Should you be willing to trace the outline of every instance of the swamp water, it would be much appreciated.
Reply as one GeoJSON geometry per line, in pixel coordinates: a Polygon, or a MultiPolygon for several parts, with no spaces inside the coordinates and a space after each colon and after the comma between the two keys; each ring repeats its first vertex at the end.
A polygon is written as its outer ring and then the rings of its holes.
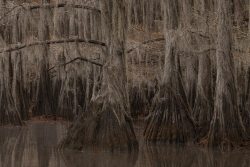
{"type": "MultiPolygon", "coordinates": [[[[30,122],[28,126],[22,127],[0,127],[0,167],[226,167],[250,167],[250,152],[242,150],[235,150],[231,152],[222,152],[214,150],[203,150],[198,148],[187,146],[147,146],[143,144],[142,136],[139,134],[140,144],[140,150],[138,154],[115,153],[103,152],[75,152],[73,151],[57,152],[57,146],[66,131],[66,124],[54,124],[30,122]]],[[[141,128],[134,129],[138,134],[142,132],[141,128]]]]}

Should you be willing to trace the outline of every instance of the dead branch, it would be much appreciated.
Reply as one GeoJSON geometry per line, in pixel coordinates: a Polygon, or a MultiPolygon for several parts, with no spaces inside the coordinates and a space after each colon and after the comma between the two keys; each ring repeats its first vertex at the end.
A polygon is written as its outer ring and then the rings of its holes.
{"type": "Polygon", "coordinates": [[[15,51],[28,47],[38,45],[55,44],[63,43],[67,42],[65,43],[76,42],[82,42],[98,45],[102,46],[106,46],[106,44],[100,41],[92,40],[81,39],[77,38],[78,39],[71,39],[55,40],[45,41],[41,41],[30,43],[22,44],[18,44],[10,47],[6,49],[2,49],[1,48],[0,53],[6,52],[10,52],[15,51]]]}

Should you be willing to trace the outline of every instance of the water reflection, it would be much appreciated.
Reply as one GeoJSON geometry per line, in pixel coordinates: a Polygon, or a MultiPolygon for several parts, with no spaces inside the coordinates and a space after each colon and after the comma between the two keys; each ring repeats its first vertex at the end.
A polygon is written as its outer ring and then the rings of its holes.
{"type": "Polygon", "coordinates": [[[1,133],[0,140],[0,145],[1,153],[3,152],[0,157],[0,166],[6,167],[9,166],[16,166],[18,167],[22,160],[21,156],[24,149],[23,145],[25,136],[22,133],[22,129],[18,127],[17,131],[10,129],[4,133],[2,133],[2,131],[0,131],[1,133]],[[16,148],[19,147],[20,151],[16,151],[16,148]],[[16,161],[12,161],[12,159],[16,159],[16,161]],[[1,134],[5,134],[3,135],[1,134]]]}
{"type": "Polygon", "coordinates": [[[163,147],[157,146],[144,146],[143,155],[139,161],[148,162],[138,166],[162,167],[226,167],[250,167],[250,158],[249,151],[243,150],[235,150],[231,152],[221,152],[220,150],[212,149],[201,149],[196,147],[186,146],[167,146],[163,147]]]}
{"type": "Polygon", "coordinates": [[[248,167],[250,166],[250,162],[249,160],[250,156],[249,155],[249,151],[237,150],[236,150],[232,152],[222,152],[218,150],[209,150],[200,155],[200,161],[198,165],[206,166],[225,167],[248,167]]]}
{"type": "MultiPolygon", "coordinates": [[[[237,150],[230,152],[221,152],[217,150],[207,150],[189,146],[150,146],[144,145],[142,141],[140,143],[140,150],[139,154],[114,153],[114,154],[106,152],[92,152],[88,151],[84,152],[79,152],[67,151],[58,153],[56,147],[66,131],[66,125],[58,124],[31,123],[25,127],[0,127],[0,167],[83,167],[132,167],[208,167],[222,167],[226,166],[231,167],[246,167],[250,166],[250,152],[245,150],[237,150]]],[[[142,140],[141,135],[139,140],[142,140]]]]}
{"type": "Polygon", "coordinates": [[[146,148],[144,149],[146,157],[145,158],[146,160],[147,158],[149,162],[148,166],[155,166],[159,167],[164,166],[186,167],[189,167],[193,165],[195,161],[195,157],[197,157],[197,151],[188,147],[174,146],[161,147],[159,146],[145,146],[146,148]]]}
{"type": "Polygon", "coordinates": [[[65,125],[55,124],[31,123],[30,125],[23,127],[0,127],[0,167],[66,167],[63,162],[58,155],[56,147],[65,131],[65,125]]]}
{"type": "Polygon", "coordinates": [[[134,167],[136,162],[138,158],[138,154],[117,153],[101,152],[92,152],[86,151],[81,153],[77,152],[73,152],[65,151],[66,152],[62,152],[61,155],[68,167],[83,167],[81,166],[88,167],[134,167]]]}

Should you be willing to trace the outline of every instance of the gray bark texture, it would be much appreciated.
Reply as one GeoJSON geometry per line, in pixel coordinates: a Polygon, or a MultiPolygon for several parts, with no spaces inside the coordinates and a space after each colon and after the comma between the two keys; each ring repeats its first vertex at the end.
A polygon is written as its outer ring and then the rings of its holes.
{"type": "Polygon", "coordinates": [[[169,1],[164,1],[163,5],[165,6],[165,33],[164,31],[165,39],[165,58],[164,71],[161,82],[159,84],[159,92],[155,97],[153,102],[152,111],[148,117],[146,121],[146,126],[144,132],[144,137],[147,143],[179,143],[192,142],[195,137],[195,131],[193,122],[190,116],[191,110],[187,100],[183,85],[180,71],[180,67],[179,58],[176,46],[177,41],[178,37],[178,30],[180,21],[179,16],[179,12],[180,8],[178,1],[171,0],[169,1]]]}
{"type": "Polygon", "coordinates": [[[230,4],[227,0],[220,0],[218,3],[218,40],[216,56],[217,64],[217,73],[216,82],[214,112],[209,131],[207,139],[207,144],[213,146],[219,146],[225,148],[233,146],[237,146],[243,143],[247,138],[245,132],[238,109],[235,76],[234,63],[232,51],[232,34],[231,27],[232,29],[230,4]]]}
{"type": "Polygon", "coordinates": [[[125,1],[121,0],[102,0],[100,3],[102,13],[102,27],[103,39],[107,46],[107,50],[104,51],[104,55],[105,59],[103,67],[102,77],[103,79],[99,95],[91,100],[90,105],[87,110],[69,129],[67,136],[62,140],[59,146],[60,149],[74,149],[83,150],[87,148],[100,150],[119,151],[125,150],[134,152],[138,150],[138,144],[136,139],[130,114],[128,95],[126,67],[126,57],[124,45],[126,41],[127,29],[127,9],[125,1]]]}

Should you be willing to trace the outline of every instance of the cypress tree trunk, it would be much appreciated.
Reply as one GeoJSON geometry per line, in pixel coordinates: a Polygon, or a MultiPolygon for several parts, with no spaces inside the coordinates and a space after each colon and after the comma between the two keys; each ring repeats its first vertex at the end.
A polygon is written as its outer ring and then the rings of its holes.
{"type": "Polygon", "coordinates": [[[250,67],[248,67],[247,76],[246,92],[245,98],[243,99],[245,99],[244,106],[242,113],[242,120],[244,125],[246,129],[247,134],[250,134],[250,67]]]}
{"type": "Polygon", "coordinates": [[[211,122],[207,140],[209,146],[219,146],[223,148],[223,149],[229,146],[236,146],[240,145],[243,141],[247,139],[245,132],[238,109],[237,100],[237,96],[235,82],[235,76],[234,63],[232,51],[232,43],[231,18],[231,10],[230,3],[226,0],[219,0],[218,3],[218,40],[216,57],[217,59],[217,66],[216,91],[213,117],[211,122]]]}
{"type": "Polygon", "coordinates": [[[183,3],[183,10],[184,11],[180,12],[183,16],[182,15],[184,24],[182,25],[183,31],[186,35],[183,39],[185,39],[185,42],[184,46],[178,46],[181,48],[184,50],[184,54],[187,58],[185,62],[186,62],[185,79],[185,85],[186,95],[191,109],[193,109],[195,101],[195,96],[197,87],[198,71],[198,59],[197,54],[193,53],[191,48],[199,48],[199,44],[197,35],[189,32],[192,28],[193,27],[197,27],[197,24],[194,19],[193,14],[193,10],[195,6],[193,0],[188,0],[184,2],[183,3]],[[183,49],[186,45],[187,45],[185,49],[183,49]],[[192,53],[187,53],[187,52],[191,52],[192,53]]]}
{"type": "MultiPolygon", "coordinates": [[[[1,69],[0,80],[1,84],[0,85],[0,126],[8,124],[19,126],[24,124],[22,120],[22,115],[24,119],[28,118],[28,113],[23,110],[27,103],[22,100],[23,96],[21,95],[23,90],[22,84],[23,84],[22,76],[19,76],[22,68],[19,61],[12,61],[12,55],[10,52],[0,53],[1,57],[0,64],[1,69]],[[20,109],[22,114],[21,116],[20,109]]],[[[16,24],[12,26],[11,25],[3,26],[2,33],[3,40],[1,41],[1,45],[5,46],[4,45],[12,43],[16,44],[16,43],[20,42],[21,38],[20,37],[20,33],[16,30],[18,30],[18,16],[14,16],[9,19],[16,24]]],[[[19,54],[13,53],[15,60],[22,59],[19,57],[15,57],[19,54]]],[[[0,15],[5,19],[1,21],[7,21],[4,17],[4,12],[0,15]]],[[[5,2],[1,2],[3,9],[5,12],[4,5],[5,2]]]]}
{"type": "MultiPolygon", "coordinates": [[[[202,137],[206,136],[209,130],[210,122],[212,117],[213,111],[213,89],[212,70],[211,53],[210,55],[211,50],[207,51],[204,51],[206,52],[199,54],[198,59],[198,78],[195,99],[195,101],[193,109],[193,115],[196,122],[198,123],[199,127],[199,136],[202,137]]],[[[202,18],[198,24],[203,25],[201,28],[202,32],[210,38],[208,38],[200,37],[199,42],[200,40],[202,44],[203,43],[203,47],[210,47],[211,43],[209,42],[211,41],[209,25],[208,20],[209,22],[209,17],[208,15],[211,9],[211,3],[206,0],[202,0],[202,7],[201,14],[202,18]]],[[[196,46],[200,48],[201,48],[202,45],[200,46],[196,46]]]]}
{"type": "MultiPolygon", "coordinates": [[[[55,116],[55,105],[53,101],[53,94],[51,77],[49,71],[48,72],[49,66],[49,51],[50,46],[49,45],[45,45],[43,46],[39,46],[40,55],[41,59],[40,64],[39,63],[40,69],[39,80],[37,86],[36,99],[36,103],[33,109],[33,114],[38,115],[51,115],[55,116]]],[[[38,36],[42,41],[49,40],[50,36],[50,32],[48,20],[51,16],[50,9],[40,9],[40,17],[38,31],[38,36]]]]}
{"type": "Polygon", "coordinates": [[[9,124],[17,126],[23,125],[23,123],[19,112],[15,104],[15,101],[12,95],[12,86],[11,88],[13,75],[12,66],[11,55],[7,53],[8,54],[3,54],[3,55],[0,62],[1,72],[0,80],[1,84],[0,89],[0,126],[3,125],[7,125],[9,124]]]}
{"type": "Polygon", "coordinates": [[[52,89],[52,85],[50,75],[48,71],[48,61],[46,57],[47,57],[47,47],[45,47],[44,50],[44,55],[43,60],[41,60],[40,68],[40,72],[39,81],[37,86],[36,103],[33,109],[33,114],[38,115],[55,115],[55,109],[52,97],[53,97],[52,89]]]}
{"type": "Polygon", "coordinates": [[[104,51],[105,61],[103,68],[103,80],[99,96],[91,101],[91,103],[87,111],[83,113],[69,129],[66,136],[59,145],[59,149],[64,149],[83,150],[88,148],[97,150],[122,151],[120,150],[134,151],[138,151],[138,145],[133,128],[130,113],[128,99],[126,64],[125,45],[127,33],[127,7],[124,0],[101,0],[100,2],[101,10],[103,38],[107,46],[106,50],[104,51]]]}
{"type": "Polygon", "coordinates": [[[193,110],[193,115],[195,120],[198,124],[200,129],[199,130],[199,136],[203,136],[203,137],[208,133],[209,129],[210,122],[212,117],[213,109],[213,104],[212,83],[211,62],[209,55],[209,53],[206,53],[201,55],[200,54],[199,61],[198,80],[196,94],[195,102],[193,110]]]}
{"type": "Polygon", "coordinates": [[[191,109],[193,110],[195,101],[196,91],[197,87],[198,73],[197,74],[198,68],[198,61],[197,56],[192,54],[193,55],[189,55],[188,62],[187,61],[186,78],[186,93],[189,104],[191,109]]]}
{"type": "Polygon", "coordinates": [[[179,22],[179,6],[178,1],[172,0],[167,0],[163,2],[165,14],[165,43],[165,62],[164,73],[159,87],[159,91],[154,100],[152,111],[146,121],[146,126],[144,131],[144,135],[146,142],[175,143],[182,143],[189,142],[194,139],[195,133],[193,123],[189,115],[190,113],[190,108],[183,88],[182,79],[180,73],[179,61],[178,54],[176,50],[176,45],[178,32],[179,22]]]}
{"type": "Polygon", "coordinates": [[[243,5],[242,0],[233,0],[233,5],[232,7],[234,20],[233,20],[236,25],[239,26],[240,19],[240,15],[244,14],[242,13],[243,7],[243,5]]]}
{"type": "Polygon", "coordinates": [[[130,84],[129,87],[130,109],[131,107],[131,116],[136,119],[140,115],[147,116],[149,111],[148,111],[150,107],[151,104],[150,104],[154,95],[154,85],[149,83],[143,82],[143,81],[136,84],[130,84]]]}
{"type": "Polygon", "coordinates": [[[25,82],[24,84],[23,70],[22,57],[21,52],[14,54],[15,58],[13,70],[13,78],[12,89],[12,93],[13,99],[15,104],[14,105],[19,113],[20,113],[21,118],[24,120],[29,120],[30,118],[30,116],[28,112],[28,99],[27,94],[24,87],[25,82]]]}

